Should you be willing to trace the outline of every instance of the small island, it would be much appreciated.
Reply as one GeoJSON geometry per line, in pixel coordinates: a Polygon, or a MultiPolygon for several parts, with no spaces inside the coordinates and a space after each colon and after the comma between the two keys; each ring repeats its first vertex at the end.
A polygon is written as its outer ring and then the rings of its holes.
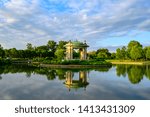
{"type": "Polygon", "coordinates": [[[32,44],[28,43],[27,45],[27,49],[23,50],[17,50],[16,48],[8,49],[3,49],[1,46],[1,51],[0,49],[1,55],[0,64],[12,64],[10,63],[16,64],[20,64],[25,63],[35,65],[42,67],[63,68],[85,68],[105,66],[111,66],[111,63],[106,61],[104,60],[106,59],[97,58],[93,59],[89,58],[87,50],[87,48],[90,46],[86,44],[86,41],[82,42],[81,42],[77,40],[72,42],[71,40],[67,42],[68,41],[59,41],[59,44],[52,40],[50,40],[47,45],[45,45],[37,47],[33,47],[32,44]]]}

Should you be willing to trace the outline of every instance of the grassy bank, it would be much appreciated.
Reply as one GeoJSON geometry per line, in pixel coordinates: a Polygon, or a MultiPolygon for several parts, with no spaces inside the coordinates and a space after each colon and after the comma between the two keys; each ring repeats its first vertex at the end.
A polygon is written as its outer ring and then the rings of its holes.
{"type": "Polygon", "coordinates": [[[59,61],[55,60],[54,62],[54,60],[52,61],[48,60],[50,61],[35,62],[33,62],[33,64],[43,67],[59,68],[93,68],[103,66],[109,66],[113,65],[111,63],[104,60],[69,60],[59,61]]]}
{"type": "MultiPolygon", "coordinates": [[[[59,65],[111,65],[111,63],[104,60],[62,60],[64,61],[56,60],[44,60],[39,62],[43,64],[59,65]]],[[[39,61],[35,61],[33,62],[37,62],[39,61]]]]}
{"type": "Polygon", "coordinates": [[[56,68],[69,68],[73,69],[78,68],[95,68],[104,67],[108,67],[111,65],[103,65],[105,64],[101,65],[61,65],[47,64],[41,64],[38,66],[43,67],[56,68]]]}
{"type": "Polygon", "coordinates": [[[109,62],[113,64],[123,64],[136,65],[150,65],[150,61],[138,61],[124,60],[107,60],[107,62],[109,62]]]}

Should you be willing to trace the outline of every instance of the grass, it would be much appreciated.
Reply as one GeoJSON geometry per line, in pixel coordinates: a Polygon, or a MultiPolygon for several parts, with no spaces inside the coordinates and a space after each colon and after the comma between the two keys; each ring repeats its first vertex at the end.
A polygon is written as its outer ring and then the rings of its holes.
{"type": "Polygon", "coordinates": [[[68,60],[70,61],[67,60],[65,61],[64,61],[60,64],[65,65],[99,65],[110,64],[110,63],[103,60],[68,60]]]}
{"type": "Polygon", "coordinates": [[[37,63],[33,62],[33,64],[34,64],[42,66],[55,67],[59,67],[57,68],[62,67],[66,67],[64,68],[68,67],[77,68],[75,67],[79,68],[83,67],[81,68],[92,67],[106,66],[110,66],[112,65],[111,63],[101,59],[102,60],[65,60],[61,61],[55,60],[45,60],[41,62],[35,62],[37,63]]]}
{"type": "Polygon", "coordinates": [[[125,64],[138,65],[150,65],[150,61],[146,61],[142,60],[138,61],[128,60],[107,60],[107,62],[111,62],[113,64],[125,64]]]}

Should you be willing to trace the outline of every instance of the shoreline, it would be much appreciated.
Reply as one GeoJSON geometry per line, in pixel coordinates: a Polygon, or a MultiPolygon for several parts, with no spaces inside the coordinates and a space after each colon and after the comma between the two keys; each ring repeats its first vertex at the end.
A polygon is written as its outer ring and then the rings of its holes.
{"type": "Polygon", "coordinates": [[[47,64],[40,64],[39,67],[43,67],[56,68],[95,68],[104,67],[108,67],[112,65],[106,65],[108,64],[104,65],[61,65],[47,64]]]}
{"type": "Polygon", "coordinates": [[[144,65],[144,63],[142,62],[110,62],[114,65],[115,64],[121,64],[134,65],[144,65]]]}
{"type": "Polygon", "coordinates": [[[134,65],[150,65],[150,61],[143,61],[139,62],[133,61],[108,61],[110,62],[114,65],[117,64],[121,64],[134,65]]]}
{"type": "Polygon", "coordinates": [[[120,65],[118,64],[122,65],[120,64],[125,65],[150,65],[150,61],[125,61],[113,60],[115,61],[111,60],[107,60],[107,62],[109,62],[112,64],[107,64],[93,65],[83,65],[77,64],[79,65],[73,64],[64,65],[66,64],[62,65],[64,64],[47,64],[36,62],[29,62],[31,63],[25,62],[14,62],[11,64],[30,64],[35,65],[39,67],[43,67],[56,68],[95,68],[104,67],[108,67],[114,65],[120,65]]]}

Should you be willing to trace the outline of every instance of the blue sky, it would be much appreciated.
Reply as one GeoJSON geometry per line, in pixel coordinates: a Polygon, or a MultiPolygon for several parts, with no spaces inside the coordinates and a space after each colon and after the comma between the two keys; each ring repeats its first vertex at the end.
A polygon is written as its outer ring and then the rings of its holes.
{"type": "Polygon", "coordinates": [[[90,46],[89,50],[95,50],[99,48],[107,48],[111,51],[113,51],[117,48],[128,44],[132,40],[136,40],[145,46],[150,45],[150,0],[89,0],[0,0],[0,44],[5,48],[11,48],[15,47],[18,49],[22,49],[26,48],[26,43],[31,43],[36,46],[46,44],[50,40],[60,41],[61,40],[78,40],[82,41],[86,40],[90,46]]]}

